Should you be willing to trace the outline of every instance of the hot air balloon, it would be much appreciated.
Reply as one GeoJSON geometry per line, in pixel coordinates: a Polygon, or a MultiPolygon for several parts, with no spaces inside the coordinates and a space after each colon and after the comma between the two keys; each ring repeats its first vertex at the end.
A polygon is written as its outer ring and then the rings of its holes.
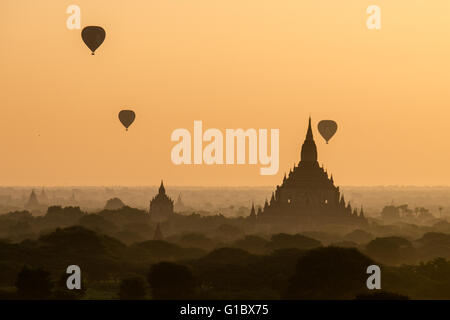
{"type": "Polygon", "coordinates": [[[333,137],[337,130],[337,124],[335,121],[331,120],[323,120],[318,123],[318,129],[323,138],[325,139],[327,144],[328,144],[328,141],[333,137]]]}
{"type": "Polygon", "coordinates": [[[128,132],[128,127],[133,123],[135,119],[135,115],[134,111],[130,110],[121,110],[118,115],[119,119],[122,124],[126,129],[128,132]]]}
{"type": "Polygon", "coordinates": [[[94,55],[95,50],[102,44],[105,38],[106,34],[105,30],[101,27],[97,26],[86,26],[82,31],[81,35],[84,42],[88,48],[92,51],[92,55],[94,55]]]}

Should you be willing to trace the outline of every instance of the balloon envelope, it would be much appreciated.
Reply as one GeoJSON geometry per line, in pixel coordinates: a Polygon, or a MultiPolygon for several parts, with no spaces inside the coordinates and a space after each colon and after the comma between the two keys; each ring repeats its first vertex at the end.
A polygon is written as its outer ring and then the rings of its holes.
{"type": "Polygon", "coordinates": [[[337,124],[335,121],[331,120],[321,120],[318,125],[318,129],[323,138],[325,139],[327,143],[333,137],[337,130],[337,124]]]}
{"type": "Polygon", "coordinates": [[[135,115],[134,111],[130,110],[121,110],[119,113],[119,119],[120,121],[127,130],[128,130],[128,127],[133,123],[135,119],[135,115]]]}
{"type": "Polygon", "coordinates": [[[82,38],[87,47],[92,51],[92,55],[94,55],[95,50],[102,44],[105,38],[106,34],[105,30],[101,27],[97,26],[86,26],[82,31],[82,38]]]}

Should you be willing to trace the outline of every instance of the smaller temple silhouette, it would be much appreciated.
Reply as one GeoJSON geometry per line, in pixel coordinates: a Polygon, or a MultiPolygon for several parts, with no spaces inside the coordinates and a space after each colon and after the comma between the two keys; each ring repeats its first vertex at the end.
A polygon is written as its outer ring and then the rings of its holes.
{"type": "Polygon", "coordinates": [[[41,204],[49,204],[49,199],[43,187],[39,196],[39,199],[38,199],[41,204]]]}
{"type": "Polygon", "coordinates": [[[177,200],[175,204],[175,210],[178,212],[186,210],[186,207],[183,201],[182,202],[181,192],[178,196],[177,200]]]}
{"type": "Polygon", "coordinates": [[[252,203],[252,205],[250,214],[249,218],[253,220],[256,219],[256,213],[254,205],[254,203],[252,203]]]}
{"type": "Polygon", "coordinates": [[[39,198],[34,189],[33,189],[27,201],[24,206],[26,210],[34,214],[44,214],[47,209],[47,204],[45,204],[39,201],[39,198]]]}
{"type": "Polygon", "coordinates": [[[174,212],[174,203],[171,198],[167,196],[164,185],[162,180],[160,185],[158,194],[150,201],[150,216],[151,220],[157,222],[161,222],[166,220],[172,216],[174,212]]]}
{"type": "Polygon", "coordinates": [[[25,203],[25,208],[29,210],[33,210],[40,209],[41,206],[39,202],[36,194],[34,189],[33,189],[26,204],[25,203]]]}

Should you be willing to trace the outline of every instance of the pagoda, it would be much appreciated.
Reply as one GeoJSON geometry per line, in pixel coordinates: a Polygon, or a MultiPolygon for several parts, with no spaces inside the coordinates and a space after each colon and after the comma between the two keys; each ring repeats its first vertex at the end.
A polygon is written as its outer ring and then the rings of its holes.
{"type": "MultiPolygon", "coordinates": [[[[256,220],[270,222],[276,221],[281,222],[295,222],[302,223],[306,225],[315,225],[325,223],[360,224],[367,222],[361,207],[359,214],[356,209],[352,210],[350,203],[346,203],[344,196],[340,194],[339,187],[335,186],[333,176],[329,176],[326,170],[317,161],[318,156],[317,149],[313,136],[311,124],[311,118],[309,118],[308,128],[304,142],[301,149],[301,161],[291,169],[288,175],[284,177],[282,184],[276,187],[276,190],[272,194],[270,201],[266,201],[262,210],[258,212],[256,220]]],[[[254,208],[250,214],[254,215],[254,208]]]]}
{"type": "Polygon", "coordinates": [[[172,199],[166,195],[165,187],[162,180],[160,185],[158,194],[151,200],[150,205],[150,214],[151,220],[157,222],[161,222],[166,220],[173,215],[174,211],[174,203],[172,199]]]}

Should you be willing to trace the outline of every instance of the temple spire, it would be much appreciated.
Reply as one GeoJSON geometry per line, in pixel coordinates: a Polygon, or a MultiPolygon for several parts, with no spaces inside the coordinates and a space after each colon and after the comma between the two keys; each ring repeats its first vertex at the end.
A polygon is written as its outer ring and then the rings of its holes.
{"type": "Polygon", "coordinates": [[[159,193],[161,194],[165,194],[165,188],[163,184],[163,180],[161,180],[161,184],[159,188],[159,193]]]}
{"type": "Polygon", "coordinates": [[[256,218],[256,213],[254,205],[254,203],[252,203],[251,211],[250,214],[250,218],[256,218]]]}
{"type": "Polygon", "coordinates": [[[308,127],[306,137],[301,150],[301,162],[317,162],[317,150],[316,145],[313,138],[311,123],[311,117],[309,117],[308,127]]]}
{"type": "Polygon", "coordinates": [[[269,206],[267,199],[265,199],[264,208],[265,212],[268,208],[269,206]]]}
{"type": "Polygon", "coordinates": [[[313,137],[311,125],[311,117],[309,117],[309,122],[306,136],[305,140],[313,140],[313,137]]]}

